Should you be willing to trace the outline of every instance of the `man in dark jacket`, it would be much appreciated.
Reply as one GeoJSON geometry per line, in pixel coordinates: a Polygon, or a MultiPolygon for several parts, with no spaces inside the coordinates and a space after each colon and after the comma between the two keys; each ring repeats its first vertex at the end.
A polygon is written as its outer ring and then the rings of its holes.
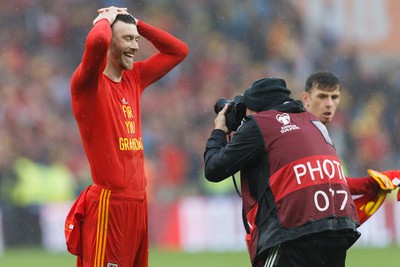
{"type": "Polygon", "coordinates": [[[357,230],[359,223],[355,206],[350,194],[340,161],[325,126],[313,115],[305,110],[301,102],[290,98],[291,91],[286,88],[285,80],[277,78],[265,78],[256,81],[244,92],[243,101],[246,108],[246,116],[230,142],[227,142],[226,112],[228,104],[221,110],[215,120],[215,128],[207,142],[205,154],[205,174],[208,181],[219,182],[240,171],[243,205],[244,226],[247,233],[246,238],[252,266],[345,266],[346,250],[357,240],[360,234],[357,230]]]}

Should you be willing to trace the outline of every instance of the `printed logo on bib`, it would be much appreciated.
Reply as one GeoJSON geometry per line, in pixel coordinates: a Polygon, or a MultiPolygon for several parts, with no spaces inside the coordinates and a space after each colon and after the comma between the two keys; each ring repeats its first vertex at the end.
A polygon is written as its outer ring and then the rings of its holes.
{"type": "Polygon", "coordinates": [[[333,156],[325,156],[322,158],[319,156],[314,156],[306,158],[290,163],[273,174],[270,179],[270,185],[276,200],[278,200],[287,195],[306,187],[323,184],[338,183],[347,184],[341,164],[337,157],[333,156]]]}
{"type": "Polygon", "coordinates": [[[346,216],[351,213],[350,207],[355,205],[353,204],[341,164],[336,156],[312,156],[291,163],[285,166],[273,174],[270,178],[270,186],[276,202],[281,223],[286,227],[295,227],[307,223],[308,219],[316,220],[327,217],[334,216],[346,216]]]}
{"type": "Polygon", "coordinates": [[[284,114],[277,114],[276,117],[277,120],[284,125],[286,125],[290,123],[290,116],[286,113],[282,113],[284,114]]]}
{"type": "Polygon", "coordinates": [[[107,267],[117,267],[120,266],[116,263],[107,263],[107,267]]]}
{"type": "Polygon", "coordinates": [[[283,133],[288,132],[294,130],[298,130],[301,128],[296,125],[292,124],[290,124],[291,118],[290,120],[290,115],[286,113],[281,113],[283,114],[277,114],[276,117],[277,121],[283,124],[283,125],[280,132],[283,133]]]}

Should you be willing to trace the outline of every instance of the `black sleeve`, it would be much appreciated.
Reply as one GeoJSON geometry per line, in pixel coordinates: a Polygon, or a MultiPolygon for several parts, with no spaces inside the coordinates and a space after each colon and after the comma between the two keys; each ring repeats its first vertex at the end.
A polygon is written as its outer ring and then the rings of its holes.
{"type": "Polygon", "coordinates": [[[242,124],[234,135],[230,142],[226,142],[226,134],[221,130],[214,130],[211,135],[206,144],[206,149],[204,154],[205,168],[205,176],[207,180],[214,182],[219,182],[238,172],[242,167],[254,157],[259,155],[265,151],[264,141],[260,131],[254,119],[247,118],[242,124]]]}

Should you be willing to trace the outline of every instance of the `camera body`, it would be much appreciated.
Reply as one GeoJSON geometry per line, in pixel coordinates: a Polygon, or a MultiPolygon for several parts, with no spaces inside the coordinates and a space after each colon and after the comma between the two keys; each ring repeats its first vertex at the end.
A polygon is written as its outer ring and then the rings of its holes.
{"type": "Polygon", "coordinates": [[[219,98],[216,102],[214,106],[214,111],[218,114],[224,107],[227,103],[229,105],[227,110],[225,114],[226,121],[226,125],[229,131],[229,132],[237,130],[246,114],[246,107],[244,104],[243,99],[243,95],[237,95],[231,100],[229,100],[224,97],[219,98]]]}

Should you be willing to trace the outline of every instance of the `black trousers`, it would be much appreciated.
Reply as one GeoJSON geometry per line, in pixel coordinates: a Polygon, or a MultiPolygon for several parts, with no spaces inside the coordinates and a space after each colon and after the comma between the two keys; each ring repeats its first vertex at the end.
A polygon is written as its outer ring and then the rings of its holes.
{"type": "Polygon", "coordinates": [[[320,233],[310,235],[286,242],[270,249],[269,249],[267,257],[262,266],[267,267],[344,267],[347,251],[359,237],[358,233],[351,231],[325,231],[320,233]]]}

